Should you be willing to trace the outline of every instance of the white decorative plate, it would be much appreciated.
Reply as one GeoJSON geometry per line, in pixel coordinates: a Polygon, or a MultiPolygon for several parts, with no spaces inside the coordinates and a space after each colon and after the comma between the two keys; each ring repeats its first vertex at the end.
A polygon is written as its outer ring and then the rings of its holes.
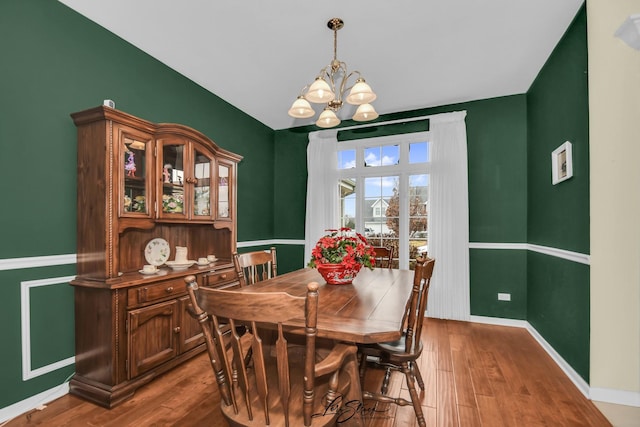
{"type": "Polygon", "coordinates": [[[149,264],[159,266],[165,263],[169,259],[170,253],[170,247],[169,243],[165,240],[161,238],[154,238],[146,245],[145,250],[145,258],[149,264]]]}
{"type": "Polygon", "coordinates": [[[197,262],[193,260],[187,260],[185,261],[179,261],[181,262],[175,261],[166,261],[166,265],[170,267],[174,270],[182,270],[186,269],[195,263],[197,262]]]}

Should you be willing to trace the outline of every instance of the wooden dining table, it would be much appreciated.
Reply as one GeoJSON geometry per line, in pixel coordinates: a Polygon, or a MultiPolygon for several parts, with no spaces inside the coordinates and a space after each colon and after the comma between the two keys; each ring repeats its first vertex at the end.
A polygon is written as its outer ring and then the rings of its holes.
{"type": "MultiPolygon", "coordinates": [[[[401,335],[401,323],[412,288],[414,271],[383,268],[361,269],[351,285],[328,285],[316,269],[304,268],[238,289],[237,292],[284,292],[298,296],[306,296],[308,282],[317,282],[319,286],[317,336],[351,344],[367,344],[398,340],[401,335]]],[[[375,407],[368,408],[363,401],[358,368],[352,366],[348,369],[352,383],[339,414],[337,424],[343,427],[360,427],[364,425],[366,416],[384,417],[385,413],[377,413],[375,407]]],[[[290,332],[304,334],[305,319],[291,319],[282,325],[290,332]]]]}
{"type": "MultiPolygon", "coordinates": [[[[328,285],[316,269],[304,268],[238,289],[239,292],[284,292],[298,296],[305,296],[308,283],[315,282],[319,283],[318,319],[317,324],[318,336],[349,343],[366,344],[397,340],[401,337],[400,327],[407,301],[412,289],[414,271],[393,269],[362,269],[352,283],[347,285],[328,285]]],[[[285,325],[291,328],[304,327],[304,319],[293,319],[285,325]]]]}

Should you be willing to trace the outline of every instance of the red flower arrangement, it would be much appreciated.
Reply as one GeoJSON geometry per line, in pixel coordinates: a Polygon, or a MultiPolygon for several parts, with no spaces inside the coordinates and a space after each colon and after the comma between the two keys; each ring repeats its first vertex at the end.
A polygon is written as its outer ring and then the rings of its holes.
{"type": "Polygon", "coordinates": [[[326,264],[340,264],[344,269],[359,271],[362,266],[373,269],[375,265],[375,251],[368,243],[364,236],[349,228],[341,228],[338,230],[332,229],[326,230],[330,234],[323,236],[312,250],[312,256],[307,267],[317,268],[326,264]]]}

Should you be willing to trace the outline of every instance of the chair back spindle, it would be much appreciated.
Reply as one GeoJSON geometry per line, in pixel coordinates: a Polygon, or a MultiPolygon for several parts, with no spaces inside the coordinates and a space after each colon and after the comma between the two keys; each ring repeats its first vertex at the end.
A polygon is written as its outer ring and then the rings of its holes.
{"type": "Polygon", "coordinates": [[[376,267],[382,268],[386,266],[387,268],[391,269],[393,264],[394,251],[394,247],[374,246],[376,267]]]}
{"type": "Polygon", "coordinates": [[[262,426],[266,425],[301,426],[319,425],[332,425],[337,415],[312,417],[326,412],[325,396],[348,395],[351,380],[348,370],[342,368],[343,364],[352,363],[353,371],[357,373],[357,349],[354,345],[336,344],[331,348],[316,348],[318,304],[318,283],[308,283],[306,296],[295,296],[282,292],[246,292],[198,287],[194,276],[189,276],[185,280],[195,316],[202,327],[215,378],[220,391],[222,412],[230,425],[262,426]],[[295,330],[304,334],[304,346],[290,346],[287,338],[289,331],[284,325],[292,322],[297,325],[295,330]],[[248,352],[252,353],[250,366],[245,362],[248,352]],[[239,333],[243,326],[247,327],[245,333],[239,333]],[[320,361],[319,354],[326,356],[320,361]],[[227,323],[231,328],[222,328],[227,323]]]}
{"type": "Polygon", "coordinates": [[[253,284],[260,281],[276,277],[277,271],[276,251],[275,247],[271,247],[269,251],[257,251],[240,254],[234,252],[233,257],[234,265],[241,287],[253,284]]]}

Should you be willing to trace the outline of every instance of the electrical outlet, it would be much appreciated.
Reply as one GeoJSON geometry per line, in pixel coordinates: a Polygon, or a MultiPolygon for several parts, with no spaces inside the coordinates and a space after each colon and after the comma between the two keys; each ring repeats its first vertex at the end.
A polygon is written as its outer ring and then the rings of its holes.
{"type": "Polygon", "coordinates": [[[498,300],[501,301],[511,301],[511,294],[509,293],[498,293],[498,300]]]}

